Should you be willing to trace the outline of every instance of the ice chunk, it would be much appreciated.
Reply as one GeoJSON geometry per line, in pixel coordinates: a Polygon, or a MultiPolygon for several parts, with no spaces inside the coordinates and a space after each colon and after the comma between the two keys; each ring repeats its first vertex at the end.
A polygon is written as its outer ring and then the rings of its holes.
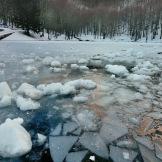
{"type": "Polygon", "coordinates": [[[27,153],[31,150],[32,146],[31,138],[27,131],[20,125],[23,123],[23,119],[19,118],[15,119],[12,119],[14,120],[8,119],[4,122],[6,123],[1,124],[0,127],[0,156],[4,157],[5,158],[9,158],[14,157],[21,156],[27,153]]]}
{"type": "Polygon", "coordinates": [[[73,99],[74,102],[79,103],[84,103],[88,101],[88,97],[82,96],[75,96],[73,99]]]}
{"type": "Polygon", "coordinates": [[[71,64],[71,68],[72,70],[76,70],[79,69],[79,65],[75,64],[71,64]]]}
{"type": "Polygon", "coordinates": [[[0,108],[3,107],[5,107],[11,105],[12,95],[11,89],[10,88],[8,84],[6,83],[8,82],[1,82],[0,85],[0,108]]]}
{"type": "Polygon", "coordinates": [[[87,90],[95,89],[97,87],[96,83],[91,80],[77,79],[79,80],[75,80],[67,82],[66,85],[70,85],[75,87],[77,89],[82,89],[80,88],[89,89],[87,90]]]}
{"type": "Polygon", "coordinates": [[[5,68],[6,66],[6,64],[5,63],[1,63],[0,61],[0,68],[5,68]]]}
{"type": "Polygon", "coordinates": [[[60,89],[60,94],[63,95],[75,94],[76,92],[76,90],[74,86],[68,85],[67,84],[63,85],[60,89]]]}
{"type": "Polygon", "coordinates": [[[135,81],[140,82],[144,82],[148,80],[151,80],[151,77],[149,76],[144,75],[140,74],[131,74],[129,75],[128,75],[127,79],[133,82],[135,81]]]}
{"type": "Polygon", "coordinates": [[[81,59],[77,62],[80,64],[87,64],[88,62],[89,61],[85,59],[81,59]]]}
{"type": "Polygon", "coordinates": [[[80,151],[78,152],[72,152],[68,154],[66,158],[66,162],[75,162],[77,158],[77,162],[82,162],[88,152],[89,151],[80,151]]]}
{"type": "Polygon", "coordinates": [[[42,63],[45,65],[51,65],[52,61],[54,61],[54,58],[49,56],[45,57],[42,61],[42,63]]]}
{"type": "Polygon", "coordinates": [[[26,95],[26,96],[31,98],[32,99],[40,99],[41,98],[43,94],[40,90],[36,89],[33,85],[27,83],[23,83],[18,89],[17,91],[19,94],[26,95]]]}
{"type": "Polygon", "coordinates": [[[86,71],[90,69],[86,66],[79,66],[79,69],[83,71],[86,71]]]}
{"type": "Polygon", "coordinates": [[[33,64],[34,63],[34,59],[23,59],[22,62],[24,64],[33,64]]]}
{"type": "Polygon", "coordinates": [[[97,125],[98,127],[97,123],[98,119],[94,113],[90,111],[86,110],[83,110],[79,112],[74,119],[78,124],[79,125],[83,128],[82,129],[90,131],[94,131],[97,130],[97,125]]]}
{"type": "Polygon", "coordinates": [[[38,74],[39,71],[38,70],[35,66],[28,65],[25,69],[25,72],[30,73],[38,74]]]}
{"type": "Polygon", "coordinates": [[[103,61],[99,59],[98,60],[96,59],[91,59],[89,62],[88,66],[95,68],[101,68],[105,65],[103,65],[103,61]]]}
{"type": "Polygon", "coordinates": [[[37,133],[37,138],[38,136],[37,142],[39,146],[43,145],[47,139],[48,138],[44,135],[43,134],[37,133]]]}
{"type": "Polygon", "coordinates": [[[79,137],[71,136],[62,136],[56,137],[50,136],[49,139],[49,145],[51,156],[54,162],[63,162],[63,161],[68,154],[68,153],[77,140],[78,138],[79,137]]]}
{"type": "Polygon", "coordinates": [[[49,84],[46,85],[44,84],[38,85],[38,87],[37,88],[42,91],[44,95],[48,95],[59,94],[60,93],[60,89],[61,89],[63,85],[60,83],[53,83],[49,84]]]}
{"type": "Polygon", "coordinates": [[[0,109],[2,107],[6,107],[10,105],[11,105],[11,100],[12,100],[11,96],[8,96],[7,95],[3,96],[0,100],[0,109]]]}
{"type": "Polygon", "coordinates": [[[123,77],[128,76],[129,73],[125,66],[119,65],[106,65],[105,67],[107,72],[114,74],[118,76],[123,77]]]}
{"type": "Polygon", "coordinates": [[[54,67],[56,68],[52,68],[54,69],[52,70],[54,73],[58,73],[62,72],[63,69],[58,67],[54,67]]]}
{"type": "Polygon", "coordinates": [[[16,99],[16,103],[18,108],[19,106],[20,110],[24,111],[29,110],[39,109],[40,107],[40,103],[38,102],[36,102],[29,98],[24,98],[21,96],[17,96],[16,99]]]}
{"type": "Polygon", "coordinates": [[[129,73],[125,66],[119,65],[106,65],[105,67],[107,72],[114,74],[118,76],[123,77],[128,76],[129,73]]]}
{"type": "Polygon", "coordinates": [[[99,156],[105,159],[108,159],[109,155],[108,150],[106,145],[101,138],[98,133],[89,132],[85,132],[79,139],[79,141],[84,147],[88,149],[93,153],[94,153],[99,156]]]}
{"type": "Polygon", "coordinates": [[[137,155],[137,152],[130,150],[128,150],[126,149],[113,146],[110,146],[110,156],[114,162],[133,162],[137,155]]]}
{"type": "Polygon", "coordinates": [[[0,82],[0,98],[4,97],[5,96],[12,96],[12,93],[10,88],[8,84],[6,83],[8,82],[0,82]]]}
{"type": "MultiPolygon", "coordinates": [[[[102,137],[106,144],[108,144],[127,134],[128,133],[128,129],[124,126],[118,121],[119,122],[115,121],[110,122],[112,121],[104,123],[103,124],[103,125],[100,130],[100,136],[102,137]]],[[[114,120],[116,120],[115,118],[114,120]]]]}
{"type": "Polygon", "coordinates": [[[60,62],[55,60],[56,61],[52,61],[51,64],[52,67],[59,67],[60,68],[61,67],[61,63],[60,62]]]}
{"type": "Polygon", "coordinates": [[[141,63],[138,63],[132,70],[135,74],[148,75],[152,75],[161,70],[157,67],[157,66],[153,64],[149,61],[145,61],[141,63]]]}

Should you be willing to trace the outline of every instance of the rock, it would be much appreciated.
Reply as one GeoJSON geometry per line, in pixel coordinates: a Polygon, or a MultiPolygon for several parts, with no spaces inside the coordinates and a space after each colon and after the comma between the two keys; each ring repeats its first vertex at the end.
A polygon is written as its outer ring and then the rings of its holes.
{"type": "Polygon", "coordinates": [[[63,162],[63,161],[68,154],[68,153],[77,140],[78,138],[79,137],[71,136],[62,136],[56,137],[50,136],[49,139],[49,145],[51,156],[54,162],[63,162]]]}
{"type": "Polygon", "coordinates": [[[66,162],[75,162],[77,158],[77,162],[82,162],[88,152],[89,151],[80,151],[78,152],[72,152],[68,154],[66,158],[66,162]]]}
{"type": "Polygon", "coordinates": [[[107,72],[114,74],[118,76],[123,77],[128,76],[129,73],[125,66],[119,65],[106,65],[105,68],[107,72]]]}
{"type": "Polygon", "coordinates": [[[12,119],[7,119],[4,123],[0,125],[0,156],[4,157],[5,158],[9,158],[21,156],[27,153],[31,150],[32,146],[32,143],[31,138],[29,134],[21,125],[23,123],[23,119],[19,118],[18,118],[11,120],[12,119]]]}
{"type": "Polygon", "coordinates": [[[155,157],[155,155],[154,151],[151,150],[144,146],[139,144],[139,148],[143,159],[144,161],[145,162],[161,162],[161,160],[155,157]]]}
{"type": "Polygon", "coordinates": [[[100,136],[102,137],[106,144],[109,144],[115,140],[116,140],[121,137],[127,134],[128,133],[128,129],[126,127],[119,123],[114,121],[115,122],[107,123],[103,123],[103,124],[100,130],[100,136]]]}
{"type": "Polygon", "coordinates": [[[72,132],[78,128],[78,125],[74,122],[68,122],[64,124],[63,127],[63,135],[67,135],[67,134],[72,132]]]}
{"type": "Polygon", "coordinates": [[[17,93],[23,95],[24,95],[30,98],[35,100],[36,99],[40,99],[43,95],[43,94],[40,90],[36,89],[33,85],[26,83],[22,83],[24,84],[20,84],[22,85],[18,88],[17,93]]]}
{"type": "Polygon", "coordinates": [[[100,157],[105,158],[103,159],[108,159],[109,155],[108,150],[106,145],[102,139],[99,135],[98,133],[89,132],[85,132],[79,139],[79,141],[81,144],[82,145],[86,148],[88,149],[93,153],[99,156],[100,157]]]}
{"type": "Polygon", "coordinates": [[[62,128],[62,124],[60,124],[62,123],[58,124],[54,130],[51,130],[50,135],[53,136],[59,136],[61,134],[62,128]]]}
{"type": "Polygon", "coordinates": [[[40,103],[38,102],[36,102],[29,98],[25,98],[21,96],[17,96],[16,99],[16,103],[18,108],[19,106],[20,110],[24,111],[31,110],[39,109],[40,107],[40,103]]]}
{"type": "Polygon", "coordinates": [[[111,159],[115,162],[133,162],[137,155],[137,152],[130,150],[125,149],[113,146],[110,146],[110,155],[111,159]]]}

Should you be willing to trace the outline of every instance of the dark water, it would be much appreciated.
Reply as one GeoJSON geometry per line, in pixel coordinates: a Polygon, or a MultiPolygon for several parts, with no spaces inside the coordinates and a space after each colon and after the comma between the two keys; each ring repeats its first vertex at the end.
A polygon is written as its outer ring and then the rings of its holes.
{"type": "Polygon", "coordinates": [[[104,39],[107,37],[113,37],[117,35],[123,34],[127,34],[135,41],[143,37],[147,40],[149,36],[153,39],[162,37],[162,27],[161,20],[162,4],[161,0],[11,0],[0,0],[0,16],[1,24],[8,26],[21,28],[25,30],[26,34],[30,35],[30,30],[40,34],[43,37],[45,33],[48,33],[49,40],[52,37],[49,35],[53,35],[56,37],[61,34],[65,34],[67,39],[77,37],[82,34],[91,34],[98,38],[104,39]]]}

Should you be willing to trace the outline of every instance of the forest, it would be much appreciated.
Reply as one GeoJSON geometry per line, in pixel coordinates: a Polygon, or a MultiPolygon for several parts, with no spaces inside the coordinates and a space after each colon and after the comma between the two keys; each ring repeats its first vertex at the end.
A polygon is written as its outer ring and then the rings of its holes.
{"type": "Polygon", "coordinates": [[[145,38],[147,42],[149,36],[152,40],[156,38],[161,39],[162,37],[162,0],[11,0],[0,0],[0,21],[1,25],[13,28],[20,28],[24,30],[27,35],[30,35],[30,31],[38,33],[43,37],[45,33],[51,34],[56,37],[62,34],[66,35],[66,38],[69,39],[83,35],[94,35],[94,37],[104,39],[108,37],[111,38],[122,34],[129,35],[132,40],[136,41],[142,38],[145,38]]]}

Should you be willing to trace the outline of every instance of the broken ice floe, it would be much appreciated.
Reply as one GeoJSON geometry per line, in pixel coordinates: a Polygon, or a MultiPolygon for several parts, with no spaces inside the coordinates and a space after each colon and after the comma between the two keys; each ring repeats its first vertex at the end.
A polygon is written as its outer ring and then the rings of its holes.
{"type": "Polygon", "coordinates": [[[110,156],[113,161],[114,162],[133,162],[137,155],[137,152],[130,150],[117,147],[113,146],[110,146],[110,156]]]}
{"type": "Polygon", "coordinates": [[[100,130],[100,135],[103,139],[106,144],[109,144],[115,140],[127,134],[128,134],[128,130],[127,127],[126,127],[119,121],[111,119],[109,119],[108,122],[104,122],[100,130]]]}
{"type": "Polygon", "coordinates": [[[94,153],[99,156],[105,159],[108,159],[109,155],[108,150],[106,145],[102,139],[99,135],[98,133],[90,132],[85,132],[79,139],[79,141],[84,147],[88,149],[93,153],[94,153]]]}
{"type": "Polygon", "coordinates": [[[81,151],[77,152],[70,152],[66,157],[66,162],[75,162],[77,159],[77,162],[82,162],[83,161],[85,157],[88,152],[89,151],[81,151]]]}
{"type": "Polygon", "coordinates": [[[66,157],[67,156],[69,151],[70,151],[72,147],[76,142],[78,138],[79,137],[71,136],[62,136],[56,137],[50,136],[49,139],[49,145],[51,156],[53,160],[53,161],[58,162],[63,162],[63,161],[66,157]]]}

